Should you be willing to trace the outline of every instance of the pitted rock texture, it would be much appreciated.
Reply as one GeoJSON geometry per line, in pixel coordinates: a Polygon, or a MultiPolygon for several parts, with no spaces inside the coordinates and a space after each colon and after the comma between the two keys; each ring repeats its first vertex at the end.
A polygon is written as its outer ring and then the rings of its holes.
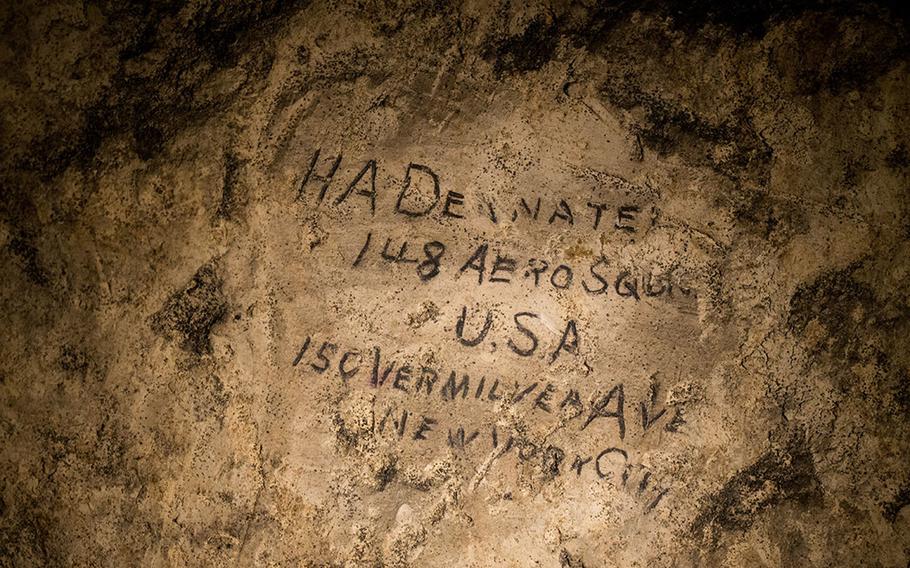
{"type": "Polygon", "coordinates": [[[906,4],[868,1],[666,2],[202,2],[17,2],[1,7],[0,248],[4,339],[0,346],[0,566],[907,566],[910,561],[910,62],[906,4]]]}

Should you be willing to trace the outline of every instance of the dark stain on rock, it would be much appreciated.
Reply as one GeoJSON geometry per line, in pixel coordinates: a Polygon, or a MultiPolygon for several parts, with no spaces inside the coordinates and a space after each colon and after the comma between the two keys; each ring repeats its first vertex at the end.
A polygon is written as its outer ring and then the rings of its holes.
{"type": "MultiPolygon", "coordinates": [[[[906,368],[898,367],[894,372],[894,385],[892,389],[892,398],[897,409],[910,422],[910,373],[906,368]]],[[[878,366],[887,370],[892,370],[892,366],[888,357],[883,354],[879,358],[878,366]]]]}
{"type": "Polygon", "coordinates": [[[806,508],[819,500],[822,493],[822,487],[817,475],[812,454],[801,439],[795,439],[785,447],[770,450],[749,466],[732,476],[720,490],[706,498],[691,526],[692,535],[713,549],[717,547],[719,540],[724,533],[746,531],[761,513],[784,503],[792,503],[806,508]]]}
{"type": "Polygon", "coordinates": [[[910,423],[910,379],[906,365],[906,338],[910,330],[910,309],[905,292],[883,285],[872,286],[883,280],[879,270],[889,270],[888,263],[877,264],[871,259],[855,262],[844,268],[826,272],[799,286],[791,297],[787,322],[790,333],[800,340],[808,356],[807,368],[817,368],[838,395],[854,397],[868,405],[867,423],[900,436],[910,423]]]}
{"type": "Polygon", "coordinates": [[[487,48],[483,54],[486,60],[493,60],[494,70],[497,75],[516,73],[524,73],[538,70],[553,58],[559,39],[558,28],[554,22],[548,22],[541,16],[531,21],[522,33],[508,37],[487,48]]]}
{"type": "Polygon", "coordinates": [[[910,487],[906,483],[898,491],[893,498],[882,505],[882,513],[885,519],[891,523],[895,522],[901,510],[908,505],[910,505],[910,487]]]}
{"type": "MultiPolygon", "coordinates": [[[[667,0],[622,0],[615,2],[573,3],[569,8],[553,12],[552,35],[567,38],[574,46],[596,51],[611,44],[622,43],[624,38],[610,37],[617,24],[630,19],[636,13],[666,21],[670,28],[682,32],[691,37],[696,36],[705,26],[714,26],[736,36],[741,41],[761,39],[773,25],[814,12],[831,15],[836,18],[859,16],[893,23],[894,30],[905,29],[910,11],[904,3],[892,0],[856,2],[844,0],[759,0],[736,2],[728,2],[721,0],[696,0],[689,2],[675,2],[667,0]]],[[[836,86],[838,80],[853,83],[852,76],[864,80],[882,73],[882,65],[890,67],[893,57],[881,57],[864,66],[862,62],[849,59],[831,68],[831,80],[826,80],[824,84],[836,86]]],[[[830,43],[830,26],[823,26],[830,43]]],[[[819,69],[806,69],[817,74],[819,69]]]]}
{"type": "Polygon", "coordinates": [[[118,54],[119,66],[108,89],[74,113],[49,116],[47,132],[37,139],[16,142],[26,145],[29,151],[20,153],[13,166],[36,174],[43,179],[52,179],[72,164],[85,168],[91,164],[105,139],[124,134],[131,136],[136,154],[145,161],[161,153],[168,134],[199,121],[232,101],[232,93],[213,101],[199,99],[196,94],[210,77],[222,70],[234,66],[242,68],[247,78],[244,87],[269,70],[274,52],[250,47],[267,40],[268,32],[304,3],[296,1],[282,2],[272,0],[265,2],[214,3],[198,10],[187,22],[180,15],[182,6],[171,3],[117,3],[101,5],[103,48],[118,54]]]}
{"type": "Polygon", "coordinates": [[[40,286],[47,286],[49,283],[49,278],[47,273],[39,259],[39,254],[38,250],[26,234],[20,234],[10,240],[7,246],[8,250],[17,260],[21,269],[27,278],[32,282],[40,286]]]}
{"type": "Polygon", "coordinates": [[[902,143],[894,147],[889,153],[886,158],[886,163],[888,167],[897,170],[904,169],[910,166],[910,153],[905,145],[902,143]]]}
{"type": "Polygon", "coordinates": [[[83,351],[71,345],[67,344],[62,347],[58,363],[61,369],[68,373],[80,376],[84,378],[88,372],[90,365],[90,360],[87,354],[83,351]]]}
{"type": "Polygon", "coordinates": [[[864,328],[874,321],[877,309],[874,291],[866,285],[858,281],[854,275],[863,265],[857,261],[844,269],[831,271],[823,274],[811,282],[800,285],[791,298],[788,325],[791,330],[798,334],[804,334],[810,323],[814,321],[826,328],[826,335],[823,344],[817,346],[815,354],[824,351],[847,363],[855,363],[861,359],[862,348],[869,338],[856,330],[864,328]]]}
{"type": "Polygon", "coordinates": [[[690,110],[644,91],[633,82],[625,78],[618,78],[602,84],[601,96],[610,103],[626,111],[640,106],[644,112],[644,119],[632,127],[632,131],[640,139],[642,144],[661,156],[676,154],[690,163],[706,166],[735,181],[751,180],[764,187],[769,182],[773,155],[772,150],[758,134],[745,117],[736,120],[732,118],[720,123],[714,123],[690,110]]]}
{"type": "Polygon", "coordinates": [[[859,184],[863,174],[874,171],[876,168],[871,167],[867,160],[863,159],[850,159],[843,162],[843,182],[846,188],[856,188],[859,184]]]}
{"type": "Polygon", "coordinates": [[[796,17],[811,11],[822,10],[837,13],[843,16],[860,12],[872,8],[880,8],[899,20],[906,21],[909,12],[904,4],[894,0],[882,0],[870,2],[853,2],[844,0],[750,0],[731,2],[720,0],[695,0],[688,2],[673,2],[665,0],[653,3],[663,6],[665,11],[673,20],[676,26],[693,32],[707,23],[723,26],[736,33],[758,38],[764,35],[770,25],[776,22],[796,17]]]}
{"type": "Polygon", "coordinates": [[[693,32],[708,23],[724,26],[737,33],[757,37],[763,36],[769,23],[810,8],[818,2],[802,0],[750,0],[734,2],[727,2],[715,0],[695,0],[683,3],[667,2],[663,3],[676,26],[693,32]]]}
{"type": "Polygon", "coordinates": [[[156,126],[145,121],[141,121],[139,124],[135,125],[132,132],[133,138],[134,148],[139,158],[145,161],[150,160],[162,152],[165,142],[165,137],[162,131],[156,126]]]}
{"type": "Polygon", "coordinates": [[[769,62],[783,80],[782,85],[787,92],[796,95],[811,95],[825,91],[838,94],[854,90],[864,90],[876,79],[904,61],[908,52],[907,29],[890,11],[877,9],[869,4],[858,3],[854,6],[841,5],[812,13],[792,25],[789,36],[771,50],[769,62]]]}
{"type": "Polygon", "coordinates": [[[582,560],[573,556],[569,551],[564,548],[560,550],[559,560],[560,564],[560,568],[586,568],[582,560]]]}
{"type": "Polygon", "coordinates": [[[791,203],[773,198],[767,190],[761,189],[743,194],[742,198],[734,203],[733,212],[739,227],[766,240],[777,239],[784,239],[805,231],[808,224],[803,210],[791,203]]]}
{"type": "Polygon", "coordinates": [[[33,498],[23,500],[18,508],[5,511],[0,520],[0,564],[7,566],[52,566],[52,561],[58,558],[57,550],[52,536],[59,533],[59,528],[52,518],[45,513],[46,505],[33,498]]]}
{"type": "Polygon", "coordinates": [[[160,310],[151,319],[152,330],[169,339],[178,339],[181,348],[198,356],[211,354],[210,334],[215,325],[219,323],[228,312],[228,303],[222,291],[223,281],[217,273],[214,261],[210,262],[200,268],[185,287],[171,296],[160,310]]]}

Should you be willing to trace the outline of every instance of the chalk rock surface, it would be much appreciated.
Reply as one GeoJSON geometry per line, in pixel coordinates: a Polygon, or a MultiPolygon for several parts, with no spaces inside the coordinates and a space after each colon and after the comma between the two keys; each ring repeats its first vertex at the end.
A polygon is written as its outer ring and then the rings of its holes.
{"type": "Polygon", "coordinates": [[[0,7],[0,188],[0,309],[0,566],[857,566],[906,567],[910,558],[910,78],[906,6],[895,2],[372,2],[23,2],[0,7]]]}

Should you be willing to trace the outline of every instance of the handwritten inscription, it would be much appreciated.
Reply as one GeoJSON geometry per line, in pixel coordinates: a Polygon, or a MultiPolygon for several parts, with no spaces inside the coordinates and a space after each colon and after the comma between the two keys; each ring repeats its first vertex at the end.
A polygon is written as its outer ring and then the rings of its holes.
{"type": "MultiPolygon", "coordinates": [[[[576,202],[569,198],[558,198],[549,202],[538,196],[518,198],[513,204],[498,203],[488,200],[469,203],[470,198],[458,191],[448,190],[443,198],[439,175],[429,166],[411,163],[404,170],[404,180],[400,188],[386,188],[386,193],[395,195],[393,213],[410,218],[425,218],[434,213],[445,219],[464,219],[479,213],[493,225],[498,225],[504,218],[514,222],[521,220],[553,226],[574,227],[595,231],[611,228],[616,231],[633,233],[639,230],[642,206],[632,203],[613,204],[587,200],[576,202]]],[[[369,211],[371,216],[375,216],[380,192],[376,182],[378,163],[375,159],[367,159],[350,180],[337,180],[337,175],[344,158],[341,154],[320,160],[323,152],[318,148],[312,155],[309,165],[296,190],[296,200],[314,199],[317,205],[339,206],[357,198],[369,211]]],[[[612,177],[613,184],[628,192],[635,187],[618,177],[612,177]]]]}
{"type": "MultiPolygon", "coordinates": [[[[451,262],[451,266],[457,274],[478,285],[506,285],[524,281],[535,288],[544,287],[560,290],[579,288],[592,297],[613,293],[618,297],[639,300],[643,297],[679,296],[686,297],[694,294],[673,269],[662,273],[650,270],[636,271],[631,269],[611,268],[609,260],[602,255],[581,270],[569,264],[552,262],[539,258],[520,259],[515,255],[491,248],[489,243],[484,242],[451,262]]],[[[451,255],[446,253],[452,249],[441,241],[435,240],[415,245],[408,241],[393,243],[391,238],[386,238],[381,248],[375,246],[372,232],[367,234],[352,264],[355,268],[363,267],[371,258],[383,264],[394,265],[413,265],[418,278],[425,282],[436,278],[451,255]]]]}
{"type": "MultiPolygon", "coordinates": [[[[623,382],[614,383],[606,392],[593,393],[586,397],[577,387],[561,390],[552,384],[530,379],[508,383],[505,379],[485,375],[472,377],[466,372],[456,369],[445,372],[436,367],[384,359],[379,345],[370,349],[340,347],[336,340],[326,339],[318,343],[308,336],[292,362],[292,367],[304,366],[319,375],[330,373],[347,382],[362,376],[370,387],[391,389],[412,397],[436,397],[443,402],[476,401],[495,404],[500,402],[512,405],[524,404],[534,411],[543,413],[564,412],[570,420],[579,419],[578,429],[582,431],[601,422],[615,424],[615,431],[620,441],[625,439],[627,429],[625,391],[623,382]]],[[[657,390],[660,384],[654,383],[650,388],[648,398],[637,405],[639,420],[635,422],[643,435],[660,421],[667,432],[676,432],[684,422],[681,407],[676,407],[672,417],[666,415],[666,408],[657,408],[657,390]]]]}
{"type": "Polygon", "coordinates": [[[554,444],[537,442],[514,431],[508,433],[501,431],[496,424],[490,424],[479,429],[462,425],[441,428],[439,421],[434,418],[394,406],[387,406],[383,412],[371,416],[369,430],[376,434],[389,436],[402,442],[420,443],[437,437],[455,452],[465,453],[472,449],[478,452],[493,451],[495,459],[499,460],[511,454],[520,462],[532,465],[546,477],[553,478],[564,475],[577,479],[591,481],[607,481],[643,502],[643,509],[646,514],[656,508],[670,491],[647,466],[633,462],[625,449],[615,446],[609,446],[595,453],[573,452],[554,444]]]}
{"type": "MultiPolygon", "coordinates": [[[[529,289],[576,293],[586,297],[614,297],[634,302],[656,298],[690,301],[698,298],[677,263],[656,267],[624,265],[602,253],[603,233],[609,231],[625,236],[617,240],[630,243],[653,224],[657,211],[641,200],[646,192],[617,176],[599,175],[596,189],[611,190],[615,200],[548,195],[544,197],[525,191],[517,197],[473,197],[465,190],[444,188],[437,167],[411,162],[393,184],[376,183],[381,164],[375,159],[352,162],[340,154],[329,156],[316,149],[295,188],[295,201],[319,211],[338,210],[344,215],[388,213],[408,222],[406,238],[389,229],[367,229],[340,248],[352,272],[386,270],[416,279],[420,286],[451,278],[468,286],[507,291],[514,287],[517,297],[529,289]],[[598,232],[597,245],[587,248],[581,245],[562,253],[535,254],[521,245],[507,245],[479,235],[455,238],[450,231],[463,220],[485,235],[484,223],[494,231],[521,226],[525,240],[542,230],[598,232]],[[447,236],[414,237],[414,221],[422,220],[447,236]]],[[[627,436],[639,441],[656,430],[674,434],[686,424],[683,405],[664,406],[659,395],[660,385],[652,376],[643,400],[627,401],[626,379],[614,377],[598,382],[595,368],[584,362],[585,388],[571,386],[571,380],[550,381],[491,372],[480,373],[416,362],[384,352],[382,347],[348,345],[336,338],[308,336],[298,347],[291,365],[296,371],[391,395],[390,403],[373,409],[370,429],[403,444],[437,443],[458,452],[492,451],[497,459],[514,454],[519,462],[535,464],[545,476],[608,481],[642,502],[645,513],[655,510],[670,490],[655,473],[629,455],[627,436]],[[598,452],[575,450],[538,440],[494,421],[505,408],[516,410],[536,424],[548,424],[571,438],[583,435],[603,444],[598,452]]],[[[483,305],[458,305],[447,328],[453,348],[505,353],[519,361],[537,357],[552,369],[563,369],[557,362],[581,360],[588,333],[577,316],[545,317],[537,310],[514,305],[503,322],[483,305]]]]}
{"type": "Polygon", "coordinates": [[[656,428],[675,433],[685,423],[681,407],[674,407],[671,412],[657,403],[659,383],[653,383],[646,399],[631,407],[626,403],[624,383],[618,382],[607,391],[586,396],[575,388],[560,390],[552,384],[530,379],[508,385],[504,379],[472,376],[454,368],[446,374],[437,368],[383,359],[381,347],[376,346],[370,350],[342,349],[332,340],[317,341],[308,336],[291,364],[319,375],[331,372],[344,382],[360,379],[365,386],[399,393],[414,400],[428,400],[434,397],[449,404],[470,402],[519,407],[544,415],[559,413],[577,433],[598,429],[597,438],[603,440],[606,432],[613,432],[615,439],[612,445],[595,454],[573,453],[561,446],[538,442],[515,431],[503,431],[495,422],[473,427],[463,422],[445,425],[440,418],[393,403],[371,416],[369,428],[373,433],[390,436],[402,442],[421,443],[436,440],[455,451],[494,451],[497,460],[513,452],[519,462],[532,464],[548,477],[565,475],[599,481],[606,480],[643,501],[643,510],[647,513],[657,507],[669,491],[646,466],[632,462],[626,449],[619,446],[627,437],[627,421],[643,435],[656,428]]]}

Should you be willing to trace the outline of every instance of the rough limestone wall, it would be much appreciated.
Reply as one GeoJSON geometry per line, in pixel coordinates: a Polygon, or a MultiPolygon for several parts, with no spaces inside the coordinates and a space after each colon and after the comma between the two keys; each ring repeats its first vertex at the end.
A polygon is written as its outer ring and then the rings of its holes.
{"type": "Polygon", "coordinates": [[[2,341],[0,345],[0,566],[907,566],[910,555],[910,314],[908,310],[910,129],[907,12],[900,4],[840,2],[413,2],[224,3],[202,0],[185,4],[7,2],[0,10],[2,341]]]}

